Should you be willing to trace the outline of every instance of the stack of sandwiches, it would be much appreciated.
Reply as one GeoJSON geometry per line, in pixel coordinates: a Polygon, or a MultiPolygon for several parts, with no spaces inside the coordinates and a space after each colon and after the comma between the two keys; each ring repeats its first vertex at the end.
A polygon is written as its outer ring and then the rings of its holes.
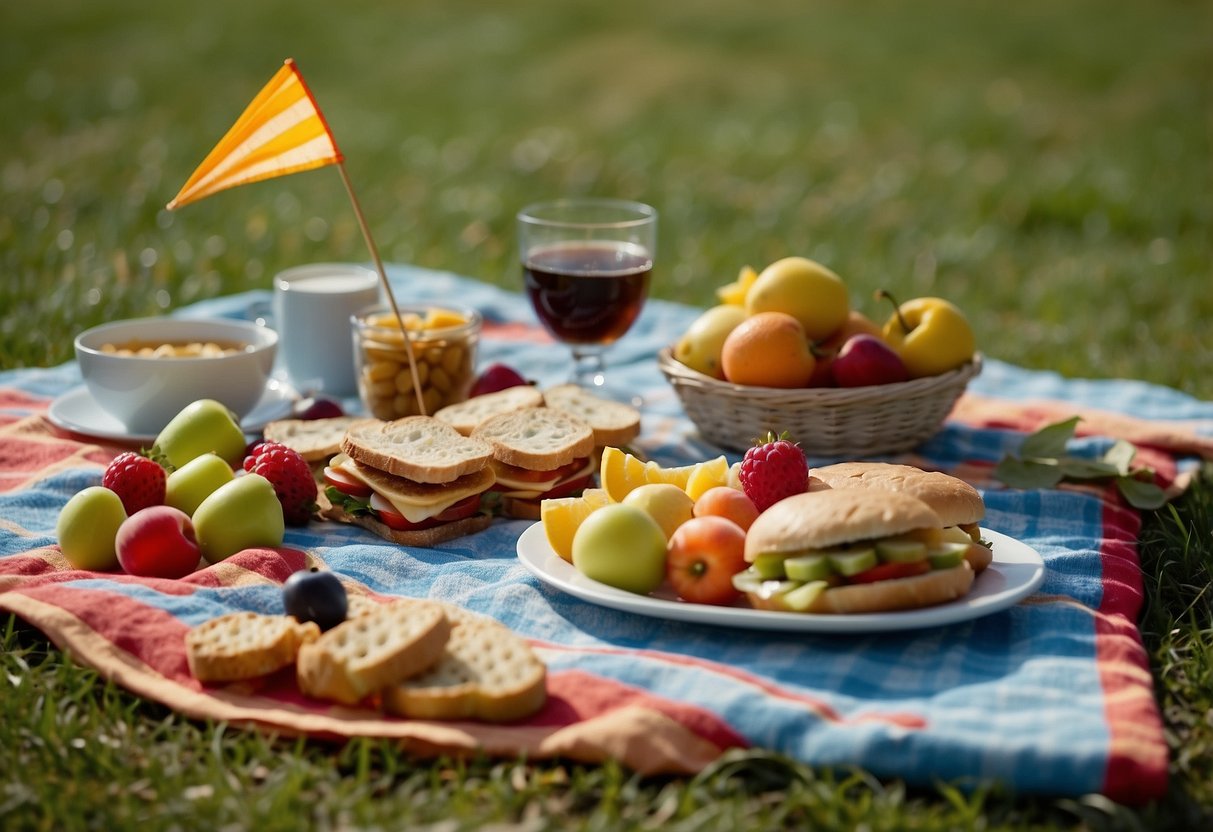
{"type": "Polygon", "coordinates": [[[431,417],[415,416],[389,422],[347,418],[304,423],[286,421],[268,424],[265,435],[299,450],[316,468],[324,486],[317,509],[322,517],[362,526],[399,545],[428,546],[485,529],[495,515],[538,520],[542,499],[572,495],[592,485],[603,447],[631,444],[640,431],[640,413],[633,407],[594,396],[573,385],[562,385],[543,392],[532,386],[514,387],[444,408],[431,417]]]}

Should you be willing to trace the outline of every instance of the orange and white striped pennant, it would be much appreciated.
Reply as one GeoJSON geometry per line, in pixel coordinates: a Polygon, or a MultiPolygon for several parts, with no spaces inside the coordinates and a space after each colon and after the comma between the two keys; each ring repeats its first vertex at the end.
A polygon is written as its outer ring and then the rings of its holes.
{"type": "Polygon", "coordinates": [[[287,59],[282,67],[259,93],[228,132],[194,172],[167,208],[172,210],[234,186],[339,163],[343,160],[325,120],[293,59],[287,59]]]}

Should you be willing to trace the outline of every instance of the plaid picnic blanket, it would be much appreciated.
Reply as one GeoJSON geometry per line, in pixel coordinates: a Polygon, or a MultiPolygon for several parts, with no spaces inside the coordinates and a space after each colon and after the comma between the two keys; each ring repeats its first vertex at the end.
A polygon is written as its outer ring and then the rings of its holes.
{"type": "MultiPolygon", "coordinates": [[[[57,512],[74,492],[95,483],[118,447],[56,430],[44,416],[52,400],[80,383],[76,365],[0,372],[0,606],[39,627],[61,648],[129,689],[190,716],[330,739],[364,735],[395,738],[418,754],[471,753],[598,761],[614,758],[642,773],[697,772],[731,747],[764,747],[816,765],[853,765],[921,785],[938,779],[995,780],[1022,792],[1074,794],[1098,791],[1125,803],[1155,798],[1166,789],[1167,752],[1145,652],[1135,622],[1143,595],[1136,549],[1141,517],[1109,489],[1007,490],[991,478],[992,467],[1032,429],[1077,412],[1085,416],[1073,451],[1097,454],[1117,436],[1138,443],[1164,486],[1179,482],[1196,457],[1213,458],[1213,406],[1165,388],[1131,381],[1077,381],[987,360],[983,375],[974,381],[942,430],[914,452],[891,459],[952,472],[982,488],[989,510],[983,525],[1027,543],[1044,557],[1047,578],[1039,592],[1008,610],[960,624],[906,632],[848,635],[739,630],[638,616],[585,603],[538,582],[515,557],[522,521],[497,521],[488,531],[428,549],[396,548],[355,527],[325,523],[289,530],[283,549],[246,551],[177,582],[71,570],[55,544],[57,512]],[[549,667],[549,703],[534,718],[508,725],[411,721],[301,698],[287,673],[256,684],[205,687],[189,675],[182,642],[189,627],[230,610],[282,612],[280,581],[309,562],[322,562],[363,593],[438,598],[498,619],[527,637],[549,667]]],[[[564,380],[568,357],[539,331],[523,296],[453,275],[394,265],[389,271],[399,302],[456,301],[478,307],[486,316],[481,361],[506,361],[546,385],[564,380]]],[[[632,332],[609,354],[617,376],[646,397],[639,449],[663,464],[677,465],[717,456],[720,450],[699,440],[652,357],[687,326],[696,309],[652,300],[632,332]]],[[[198,304],[178,314],[246,317],[268,294],[253,292],[198,304]]]]}

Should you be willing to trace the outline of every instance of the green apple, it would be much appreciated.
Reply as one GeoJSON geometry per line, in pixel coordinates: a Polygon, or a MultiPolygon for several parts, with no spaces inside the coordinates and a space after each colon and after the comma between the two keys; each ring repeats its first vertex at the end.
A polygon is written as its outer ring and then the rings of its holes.
{"type": "Polygon", "coordinates": [[[56,532],[63,554],[76,569],[99,571],[113,570],[119,567],[115,543],[118,529],[127,518],[125,510],[117,493],[103,486],[91,486],[77,493],[65,504],[57,519],[56,532]]]}
{"type": "Polygon", "coordinates": [[[658,523],[648,513],[634,506],[620,503],[602,507],[591,514],[579,527],[573,539],[573,565],[588,577],[613,587],[645,595],[657,588],[664,580],[666,559],[666,537],[658,523]]]}
{"type": "Polygon", "coordinates": [[[257,547],[279,547],[284,539],[284,522],[281,505],[270,482],[262,476],[249,473],[240,476],[221,486],[204,499],[194,513],[192,519],[198,545],[204,558],[210,563],[216,563],[246,548],[257,547]]]}
{"type": "Polygon", "coordinates": [[[220,402],[210,399],[200,399],[186,406],[168,423],[156,438],[155,445],[158,450],[174,468],[179,468],[200,455],[210,452],[216,454],[234,468],[242,462],[247,445],[245,437],[234,414],[220,402]]]}
{"type": "Polygon", "coordinates": [[[623,499],[622,504],[635,506],[651,516],[659,524],[668,541],[678,527],[693,517],[694,501],[681,487],[668,483],[647,483],[632,490],[623,499]]]}
{"type": "Polygon", "coordinates": [[[165,504],[181,510],[191,517],[205,498],[220,487],[234,478],[233,469],[225,460],[213,453],[208,452],[196,457],[175,470],[168,476],[166,486],[165,504]]]}

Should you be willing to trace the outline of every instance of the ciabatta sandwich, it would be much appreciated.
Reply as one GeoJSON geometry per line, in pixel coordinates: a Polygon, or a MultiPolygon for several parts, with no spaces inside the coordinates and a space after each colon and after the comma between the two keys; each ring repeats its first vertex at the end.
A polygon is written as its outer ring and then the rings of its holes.
{"type": "Polygon", "coordinates": [[[490,446],[492,455],[491,465],[497,482],[492,489],[500,495],[502,513],[506,516],[525,519],[539,519],[541,500],[576,494],[591,484],[595,468],[593,431],[586,423],[560,411],[539,407],[504,413],[482,422],[472,433],[471,439],[481,441],[490,446]]]}
{"type": "Polygon", "coordinates": [[[747,531],[744,557],[752,566],[735,576],[734,584],[757,608],[812,613],[841,614],[871,613],[918,608],[952,601],[969,592],[975,576],[964,556],[964,546],[944,544],[941,520],[924,502],[894,490],[878,495],[864,489],[838,489],[804,493],[783,499],[763,512],[747,531]]]}
{"type": "Polygon", "coordinates": [[[319,514],[331,519],[358,524],[400,545],[427,546],[484,529],[491,523],[491,515],[481,510],[481,497],[496,481],[489,463],[494,453],[488,444],[460,435],[452,426],[431,417],[414,416],[388,422],[365,421],[350,426],[341,441],[341,453],[332,458],[323,473],[326,486],[319,514]]]}
{"type": "Polygon", "coordinates": [[[932,508],[944,524],[944,541],[969,544],[966,557],[975,572],[980,572],[989,565],[993,557],[991,548],[981,540],[979,524],[985,514],[984,501],[976,488],[960,479],[940,472],[928,472],[912,466],[869,462],[847,462],[813,469],[810,473],[809,490],[855,488],[902,492],[918,498],[932,508]]]}

